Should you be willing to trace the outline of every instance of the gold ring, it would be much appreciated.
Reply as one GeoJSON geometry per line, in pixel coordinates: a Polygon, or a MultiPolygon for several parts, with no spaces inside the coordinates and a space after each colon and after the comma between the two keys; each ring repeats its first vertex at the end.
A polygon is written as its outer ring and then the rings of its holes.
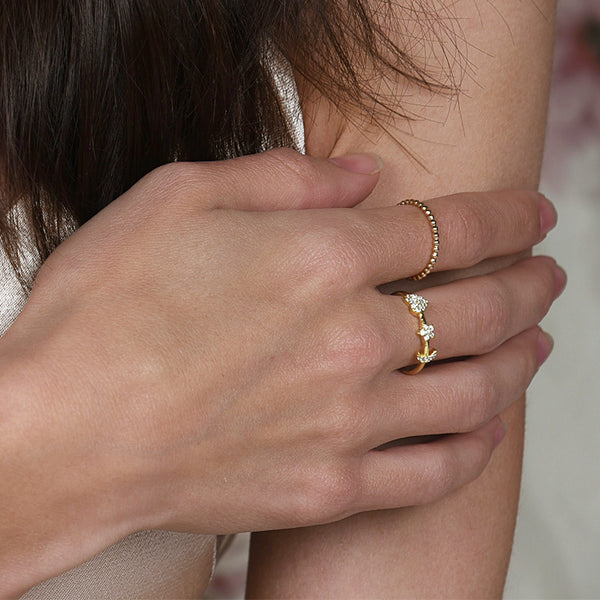
{"type": "Polygon", "coordinates": [[[439,249],[439,235],[436,221],[430,209],[426,205],[419,201],[414,199],[406,199],[397,204],[397,206],[410,205],[416,206],[422,210],[426,216],[432,232],[433,242],[430,259],[426,266],[421,272],[416,275],[409,277],[409,279],[418,281],[423,279],[432,271],[437,260],[439,249]]]}
{"type": "Polygon", "coordinates": [[[402,369],[402,372],[411,375],[419,373],[424,367],[428,363],[435,359],[437,355],[437,350],[430,348],[429,341],[435,337],[434,326],[426,323],[424,312],[428,304],[427,300],[418,294],[399,291],[392,294],[393,295],[401,296],[407,305],[411,313],[419,319],[419,328],[416,333],[420,337],[422,344],[421,351],[417,351],[416,355],[417,363],[416,367],[402,369]]]}

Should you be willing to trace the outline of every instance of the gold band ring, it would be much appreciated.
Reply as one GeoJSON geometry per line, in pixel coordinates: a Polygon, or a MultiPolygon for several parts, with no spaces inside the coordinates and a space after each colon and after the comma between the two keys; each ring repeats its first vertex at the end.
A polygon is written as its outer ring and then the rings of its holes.
{"type": "Polygon", "coordinates": [[[419,373],[424,367],[428,363],[435,359],[437,355],[437,350],[430,348],[429,341],[434,338],[435,334],[433,325],[427,323],[425,319],[424,312],[428,304],[427,300],[418,294],[399,291],[392,294],[393,295],[401,296],[407,305],[411,313],[419,319],[419,328],[416,333],[420,337],[422,344],[421,351],[417,351],[416,355],[417,363],[415,367],[402,369],[402,372],[411,375],[419,373]]]}
{"type": "Polygon", "coordinates": [[[425,215],[431,228],[433,240],[432,250],[430,255],[430,259],[425,268],[421,272],[416,275],[409,277],[409,279],[418,281],[423,279],[431,273],[437,260],[439,249],[439,235],[436,221],[430,209],[426,205],[419,201],[414,199],[406,199],[397,204],[397,206],[412,205],[421,209],[425,215]]]}

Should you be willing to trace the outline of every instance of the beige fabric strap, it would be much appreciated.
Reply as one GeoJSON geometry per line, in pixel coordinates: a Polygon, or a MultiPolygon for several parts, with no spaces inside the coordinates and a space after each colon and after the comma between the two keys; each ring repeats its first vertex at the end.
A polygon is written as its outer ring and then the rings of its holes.
{"type": "Polygon", "coordinates": [[[130,600],[141,597],[145,600],[184,599],[200,599],[211,577],[215,558],[215,537],[160,531],[144,531],[129,536],[78,567],[38,585],[22,596],[22,600],[47,600],[51,599],[70,600],[130,600]]]}

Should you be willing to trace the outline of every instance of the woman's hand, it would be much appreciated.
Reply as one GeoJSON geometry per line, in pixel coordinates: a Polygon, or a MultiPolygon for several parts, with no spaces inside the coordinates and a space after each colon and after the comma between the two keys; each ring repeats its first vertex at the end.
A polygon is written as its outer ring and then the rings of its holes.
{"type": "MultiPolygon", "coordinates": [[[[377,182],[377,163],[369,156],[348,157],[335,164],[280,150],[219,163],[166,165],[151,173],[64,242],[43,266],[25,310],[0,343],[0,429],[1,527],[0,574],[9,573],[4,589],[32,584],[82,561],[128,533],[149,527],[213,533],[293,527],[333,521],[361,511],[431,502],[480,475],[505,430],[496,415],[522,394],[552,345],[536,326],[564,285],[564,274],[549,257],[528,258],[491,273],[426,289],[428,321],[435,325],[438,360],[414,378],[397,370],[415,362],[417,321],[400,297],[382,294],[377,286],[418,273],[428,261],[432,234],[421,211],[411,206],[347,210],[368,196],[377,182]],[[397,438],[453,433],[430,443],[375,449],[397,438]]],[[[556,222],[552,206],[534,191],[460,195],[428,202],[438,221],[442,248],[435,271],[467,268],[489,258],[516,253],[535,245],[556,222]]]]}

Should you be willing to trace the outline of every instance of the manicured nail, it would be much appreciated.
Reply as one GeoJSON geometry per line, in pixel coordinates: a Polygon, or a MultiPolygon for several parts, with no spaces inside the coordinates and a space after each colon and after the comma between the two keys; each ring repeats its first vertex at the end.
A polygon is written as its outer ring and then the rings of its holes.
{"type": "Polygon", "coordinates": [[[551,335],[541,329],[538,338],[537,348],[538,362],[538,366],[540,366],[546,361],[553,349],[554,345],[554,341],[551,335]]]}
{"type": "Polygon", "coordinates": [[[567,277],[566,273],[560,266],[556,265],[555,268],[555,294],[554,298],[556,299],[561,295],[565,288],[567,283],[567,277]]]}
{"type": "Polygon", "coordinates": [[[553,204],[544,196],[540,195],[539,207],[540,219],[540,225],[542,240],[548,232],[556,226],[558,217],[557,212],[553,204]]]}
{"type": "Polygon", "coordinates": [[[378,155],[367,153],[361,153],[359,154],[351,154],[330,158],[329,160],[338,166],[347,170],[357,173],[371,175],[378,173],[383,169],[383,161],[378,155]]]}
{"type": "Polygon", "coordinates": [[[501,442],[505,438],[508,428],[507,424],[503,421],[501,419],[498,425],[494,434],[494,448],[498,447],[501,442]]]}

